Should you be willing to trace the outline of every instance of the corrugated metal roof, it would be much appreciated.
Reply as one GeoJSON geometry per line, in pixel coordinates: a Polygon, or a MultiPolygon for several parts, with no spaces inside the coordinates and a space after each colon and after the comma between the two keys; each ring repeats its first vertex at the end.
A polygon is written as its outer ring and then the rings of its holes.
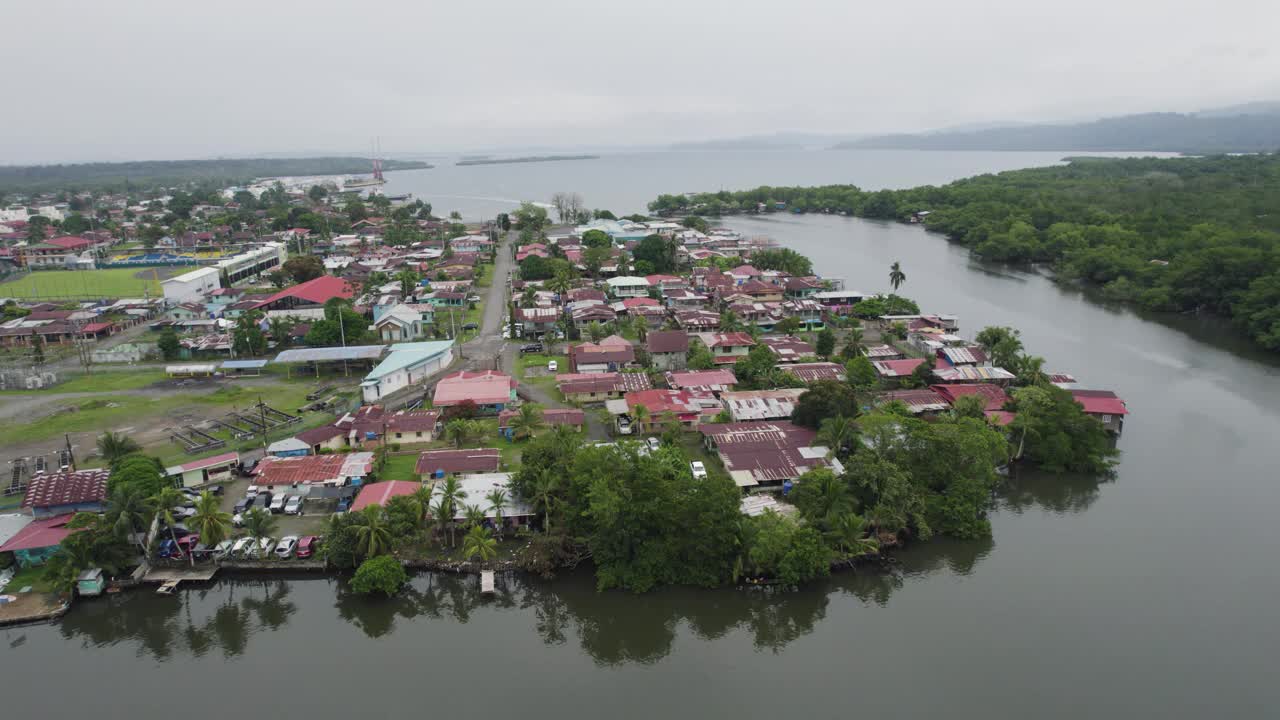
{"type": "Polygon", "coordinates": [[[373,360],[381,357],[387,346],[382,345],[364,345],[360,346],[313,348],[306,348],[286,350],[278,354],[272,362],[279,363],[322,362],[350,360],[373,360]]]}

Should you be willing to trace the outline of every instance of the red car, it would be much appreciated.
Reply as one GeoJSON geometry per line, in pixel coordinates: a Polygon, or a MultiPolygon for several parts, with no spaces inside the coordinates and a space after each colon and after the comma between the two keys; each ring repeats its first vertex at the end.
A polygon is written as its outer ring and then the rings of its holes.
{"type": "Polygon", "coordinates": [[[319,544],[319,537],[307,535],[299,539],[296,549],[296,557],[300,559],[311,557],[318,548],[319,544]]]}

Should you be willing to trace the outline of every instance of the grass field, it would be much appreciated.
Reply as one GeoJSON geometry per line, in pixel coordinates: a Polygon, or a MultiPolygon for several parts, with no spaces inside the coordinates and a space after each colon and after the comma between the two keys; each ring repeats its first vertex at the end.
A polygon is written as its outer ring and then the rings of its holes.
{"type": "Polygon", "coordinates": [[[77,375],[66,381],[47,389],[31,391],[26,390],[10,391],[0,391],[0,397],[8,395],[24,395],[44,393],[105,392],[115,392],[142,388],[165,380],[167,376],[162,370],[131,370],[129,371],[101,371],[90,375],[86,374],[77,375]]]}
{"type": "Polygon", "coordinates": [[[43,299],[54,300],[143,297],[146,291],[152,297],[159,295],[161,290],[152,273],[138,268],[112,268],[106,269],[76,271],[54,270],[28,273],[13,281],[0,283],[0,297],[12,297],[24,299],[43,299]],[[141,272],[145,277],[136,277],[141,272]]]}

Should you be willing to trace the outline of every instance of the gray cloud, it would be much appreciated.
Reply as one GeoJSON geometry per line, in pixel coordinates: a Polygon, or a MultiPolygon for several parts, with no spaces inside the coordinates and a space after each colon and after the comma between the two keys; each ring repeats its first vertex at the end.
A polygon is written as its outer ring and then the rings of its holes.
{"type": "Polygon", "coordinates": [[[117,0],[43,0],[0,5],[0,60],[10,81],[0,115],[0,163],[184,157],[290,151],[361,152],[376,135],[388,152],[421,152],[512,145],[645,144],[792,130],[835,132],[911,131],[971,122],[1078,118],[1152,110],[1193,110],[1216,104],[1280,98],[1280,56],[1271,37],[1280,9],[1274,0],[1190,0],[1173,4],[1144,0],[1081,0],[1071,3],[1030,0],[906,0],[902,2],[711,0],[434,2],[385,0],[354,3],[280,2],[165,3],[117,0]]]}

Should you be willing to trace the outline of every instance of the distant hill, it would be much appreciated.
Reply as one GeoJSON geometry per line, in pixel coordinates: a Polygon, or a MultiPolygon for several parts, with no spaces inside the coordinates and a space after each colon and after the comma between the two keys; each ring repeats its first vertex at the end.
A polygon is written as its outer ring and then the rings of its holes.
{"type": "Polygon", "coordinates": [[[1275,103],[1255,103],[1194,114],[1153,113],[1107,118],[1089,122],[1069,124],[1040,124],[965,131],[888,135],[864,138],[836,144],[835,149],[986,150],[995,151],[1163,151],[1195,154],[1272,151],[1280,149],[1280,106],[1275,103]]]}
{"type": "Polygon", "coordinates": [[[825,148],[835,144],[852,141],[862,136],[853,134],[831,134],[800,132],[779,132],[771,134],[678,143],[670,146],[669,150],[686,151],[760,150],[773,150],[815,148],[825,148]]]}
{"type": "MultiPolygon", "coordinates": [[[[309,158],[234,158],[205,160],[153,161],[26,166],[0,166],[0,192],[38,192],[54,190],[116,190],[164,187],[200,182],[239,184],[261,177],[362,174],[371,172],[372,160],[355,157],[313,157],[309,158]]],[[[426,162],[383,160],[383,169],[389,171],[432,167],[426,162]]]]}

